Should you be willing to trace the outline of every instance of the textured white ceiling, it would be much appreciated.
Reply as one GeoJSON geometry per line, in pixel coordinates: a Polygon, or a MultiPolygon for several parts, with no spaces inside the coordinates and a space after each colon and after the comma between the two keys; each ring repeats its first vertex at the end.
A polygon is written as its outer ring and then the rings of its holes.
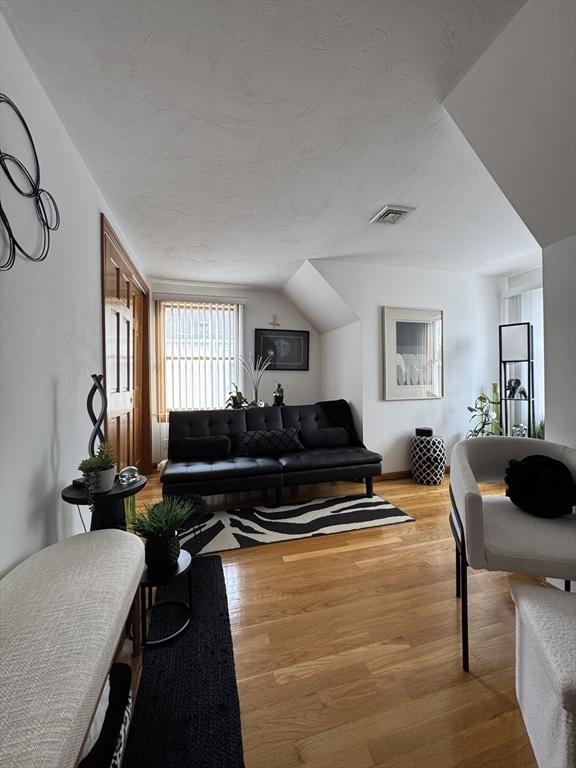
{"type": "Polygon", "coordinates": [[[537,251],[536,243],[452,122],[440,102],[521,6],[524,0],[296,0],[162,1],[0,0],[2,10],[149,275],[179,279],[276,285],[283,284],[306,258],[334,258],[493,273],[513,268],[537,251]],[[407,221],[397,226],[368,225],[369,218],[387,201],[418,207],[407,221]]]}

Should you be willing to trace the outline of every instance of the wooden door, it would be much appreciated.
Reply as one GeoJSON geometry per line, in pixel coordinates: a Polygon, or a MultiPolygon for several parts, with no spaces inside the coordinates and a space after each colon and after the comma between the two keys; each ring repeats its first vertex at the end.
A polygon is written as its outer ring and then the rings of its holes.
{"type": "Polygon", "coordinates": [[[146,423],[146,417],[150,412],[148,398],[149,361],[147,345],[148,293],[146,285],[134,267],[121,243],[106,218],[102,215],[102,263],[103,329],[105,380],[108,403],[106,423],[106,436],[115,451],[118,468],[130,465],[137,465],[144,471],[149,471],[151,463],[149,433],[152,425],[146,423]]]}

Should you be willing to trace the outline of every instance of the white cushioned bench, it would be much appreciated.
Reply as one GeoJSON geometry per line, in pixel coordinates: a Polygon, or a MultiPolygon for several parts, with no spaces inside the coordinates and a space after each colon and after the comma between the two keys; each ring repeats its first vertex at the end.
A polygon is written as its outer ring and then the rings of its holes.
{"type": "Polygon", "coordinates": [[[0,765],[16,768],[73,768],[79,757],[83,743],[125,626],[144,566],[144,546],[136,536],[120,530],[102,530],[71,537],[38,552],[17,566],[0,581],[0,765]]]}
{"type": "Polygon", "coordinates": [[[569,593],[534,585],[516,585],[512,592],[516,607],[516,693],[527,730],[539,768],[576,768],[576,594],[569,593]]]}

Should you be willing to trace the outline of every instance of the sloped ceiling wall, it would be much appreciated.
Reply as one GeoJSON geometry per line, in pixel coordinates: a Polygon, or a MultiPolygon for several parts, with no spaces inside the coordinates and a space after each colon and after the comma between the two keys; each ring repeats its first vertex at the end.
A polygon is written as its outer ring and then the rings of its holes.
{"type": "Polygon", "coordinates": [[[337,292],[311,262],[307,261],[300,268],[283,287],[282,291],[298,309],[302,314],[319,333],[324,333],[335,330],[358,320],[356,313],[351,309],[337,292]]]}
{"type": "Polygon", "coordinates": [[[560,0],[529,0],[519,11],[445,100],[444,105],[495,180],[539,243],[543,248],[573,235],[576,229],[576,47],[576,3],[560,0]]]}

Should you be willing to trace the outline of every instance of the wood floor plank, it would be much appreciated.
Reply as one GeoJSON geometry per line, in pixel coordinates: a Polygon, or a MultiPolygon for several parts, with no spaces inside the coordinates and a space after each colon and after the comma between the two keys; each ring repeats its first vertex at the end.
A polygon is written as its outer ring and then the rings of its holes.
{"type": "MultiPolygon", "coordinates": [[[[448,522],[450,507],[447,483],[440,487],[419,486],[407,479],[375,483],[375,492],[415,518],[415,523],[363,530],[221,553],[229,602],[242,720],[246,768],[467,768],[537,768],[514,694],[514,608],[509,596],[512,583],[534,579],[508,574],[469,571],[470,603],[471,674],[461,671],[459,605],[454,593],[454,545],[448,522]]],[[[287,491],[283,501],[290,503],[321,497],[362,493],[358,483],[333,483],[287,491]]],[[[267,503],[258,493],[210,498],[209,507],[215,510],[267,503]]],[[[137,504],[153,502],[162,496],[158,477],[152,475],[137,504]]],[[[486,493],[502,494],[502,486],[495,484],[482,488],[486,493]]]]}

